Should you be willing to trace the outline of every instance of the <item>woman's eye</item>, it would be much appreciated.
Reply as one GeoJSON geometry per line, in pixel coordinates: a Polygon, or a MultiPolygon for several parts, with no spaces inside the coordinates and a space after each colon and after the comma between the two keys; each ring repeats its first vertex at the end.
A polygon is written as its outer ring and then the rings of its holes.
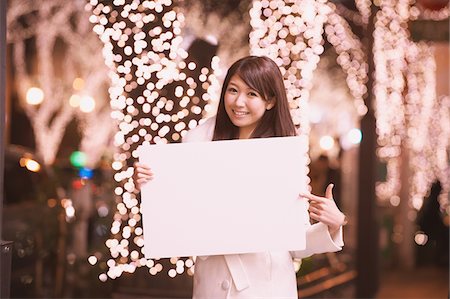
{"type": "Polygon", "coordinates": [[[227,89],[229,90],[227,91],[234,93],[238,91],[234,88],[232,87],[231,87],[227,89]]]}
{"type": "Polygon", "coordinates": [[[258,97],[258,94],[255,92],[249,92],[249,96],[254,97],[258,97]]]}

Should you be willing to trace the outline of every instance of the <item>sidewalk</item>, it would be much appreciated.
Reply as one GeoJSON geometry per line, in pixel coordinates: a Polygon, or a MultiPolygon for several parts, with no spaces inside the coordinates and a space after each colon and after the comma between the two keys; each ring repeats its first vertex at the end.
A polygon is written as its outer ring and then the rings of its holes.
{"type": "Polygon", "coordinates": [[[408,271],[396,271],[381,273],[380,286],[377,298],[380,299],[386,299],[409,298],[413,299],[418,298],[434,299],[440,298],[444,299],[449,297],[449,270],[444,268],[430,267],[423,267],[408,271]]]}

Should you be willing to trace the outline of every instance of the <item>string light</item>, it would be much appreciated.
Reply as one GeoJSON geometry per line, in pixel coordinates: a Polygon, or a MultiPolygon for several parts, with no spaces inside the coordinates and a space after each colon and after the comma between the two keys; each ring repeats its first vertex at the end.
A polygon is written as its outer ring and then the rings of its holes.
{"type": "Polygon", "coordinates": [[[331,136],[325,135],[327,136],[322,136],[320,139],[320,146],[323,150],[327,151],[332,149],[334,145],[334,140],[331,136]]]}
{"type": "MultiPolygon", "coordinates": [[[[400,162],[402,151],[408,151],[412,175],[409,192],[409,206],[416,210],[421,208],[423,200],[433,181],[439,179],[443,186],[443,192],[438,196],[442,211],[449,213],[448,191],[449,191],[448,161],[449,111],[449,103],[448,96],[437,96],[434,89],[436,85],[434,59],[431,47],[425,44],[416,44],[410,41],[407,23],[419,15],[411,1],[379,1],[380,10],[377,15],[374,36],[374,56],[376,68],[374,87],[379,147],[376,154],[387,163],[387,181],[377,185],[377,196],[382,201],[389,199],[394,206],[399,205],[400,179],[400,162]]],[[[368,112],[362,99],[366,92],[367,72],[367,61],[362,44],[352,32],[344,19],[335,12],[339,11],[334,4],[328,3],[329,9],[326,14],[325,31],[328,40],[334,47],[338,55],[337,61],[347,73],[347,82],[355,101],[355,108],[361,116],[368,112]]],[[[278,1],[254,1],[251,24],[254,30],[250,37],[253,53],[273,57],[282,69],[284,65],[290,66],[291,61],[299,61],[298,56],[291,60],[290,44],[286,44],[288,50],[282,51],[278,44],[279,37],[297,43],[304,41],[299,35],[305,32],[300,25],[296,37],[276,36],[275,31],[283,32],[284,26],[290,22],[283,18],[283,12],[291,9],[285,7],[301,1],[292,1],[284,4],[278,1]]],[[[359,14],[352,15],[354,21],[366,27],[371,11],[371,1],[361,0],[356,2],[359,14]]],[[[434,20],[448,18],[448,6],[435,14],[421,12],[421,17],[434,20]]],[[[286,85],[289,91],[300,87],[307,90],[308,84],[296,86],[287,80],[286,85]]],[[[289,93],[289,100],[296,99],[307,106],[308,97],[296,98],[289,93]]],[[[302,6],[307,7],[307,1],[303,1],[302,6]]],[[[314,70],[315,66],[312,62],[310,70],[314,70]]],[[[358,133],[358,142],[360,141],[362,136],[358,133]]],[[[300,116],[297,120],[308,119],[300,116]]],[[[414,218],[416,213],[408,213],[414,218]]],[[[300,67],[292,72],[301,71],[300,67]]],[[[294,109],[300,107],[294,104],[294,109]]]]}
{"type": "MultiPolygon", "coordinates": [[[[113,111],[110,116],[118,122],[118,130],[114,137],[114,145],[122,151],[114,154],[113,168],[116,172],[114,178],[119,185],[115,191],[120,199],[111,229],[112,236],[122,241],[107,240],[106,244],[114,260],[108,263],[107,277],[114,279],[124,272],[134,272],[137,267],[148,266],[150,274],[155,275],[162,271],[162,264],[153,262],[142,257],[144,243],[142,233],[140,211],[132,178],[133,168],[128,166],[126,162],[137,157],[137,148],[139,144],[179,142],[186,132],[201,123],[214,112],[218,97],[219,84],[217,78],[220,73],[218,56],[212,57],[211,67],[200,67],[197,61],[190,58],[183,42],[182,31],[185,20],[184,14],[179,11],[170,0],[146,1],[137,1],[130,4],[115,0],[112,5],[107,1],[90,1],[85,8],[93,13],[88,20],[94,25],[93,30],[104,44],[103,53],[105,62],[110,70],[109,75],[112,83],[109,92],[113,111]]],[[[184,266],[177,266],[176,269],[169,269],[168,273],[173,277],[184,272],[184,266]]]]}
{"type": "Polygon", "coordinates": [[[310,129],[307,114],[307,110],[309,95],[312,85],[312,75],[319,61],[319,55],[323,53],[323,26],[327,19],[327,15],[330,11],[329,7],[325,5],[326,1],[313,1],[309,0],[293,1],[265,1],[254,1],[250,12],[252,31],[249,37],[251,54],[259,56],[264,55],[273,59],[278,65],[283,75],[294,123],[302,128],[302,134],[309,134],[310,129]]]}
{"type": "MultiPolygon", "coordinates": [[[[404,26],[400,25],[407,22],[407,17],[399,15],[396,11],[396,4],[385,2],[381,4],[375,25],[374,38],[374,58],[376,66],[375,77],[374,91],[376,99],[376,119],[379,149],[378,147],[377,153],[381,160],[387,161],[387,182],[377,185],[377,194],[379,198],[386,199],[400,192],[400,175],[396,169],[400,164],[399,158],[401,153],[401,142],[405,129],[405,125],[404,104],[402,98],[403,91],[405,87],[405,81],[403,75],[407,67],[404,58],[404,50],[408,43],[408,34],[404,26]],[[392,21],[395,30],[391,30],[389,26],[392,21]]],[[[407,8],[408,1],[399,1],[397,8],[407,8]]]]}
{"type": "Polygon", "coordinates": [[[367,74],[368,65],[367,64],[367,58],[365,54],[365,50],[360,40],[353,34],[351,29],[347,22],[340,16],[336,12],[336,7],[331,2],[329,5],[332,9],[325,27],[325,32],[328,40],[334,47],[338,56],[336,61],[342,68],[347,75],[346,81],[354,100],[354,105],[357,112],[361,117],[367,113],[367,107],[365,106],[363,98],[367,91],[366,84],[368,79],[367,74]]]}
{"type": "Polygon", "coordinates": [[[411,18],[414,19],[416,18],[424,20],[428,20],[439,21],[448,19],[450,15],[450,7],[448,3],[447,4],[447,5],[437,10],[430,9],[423,6],[419,4],[416,4],[413,8],[412,6],[411,14],[411,18]]]}
{"type": "MultiPolygon", "coordinates": [[[[249,51],[248,37],[249,33],[249,19],[248,12],[242,12],[241,9],[235,9],[228,11],[226,17],[222,16],[219,11],[211,10],[205,11],[205,5],[200,1],[192,1],[182,6],[185,17],[184,41],[188,41],[196,37],[201,38],[217,46],[216,56],[220,57],[219,65],[215,70],[219,71],[218,76],[221,81],[225,75],[225,71],[232,63],[238,59],[248,55],[249,51]],[[230,28],[233,28],[233,34],[230,34],[230,28]]],[[[213,115],[216,110],[214,106],[212,107],[213,115]]],[[[220,85],[216,87],[220,93],[220,85]]],[[[216,100],[215,97],[210,100],[216,100]]]]}
{"type": "Polygon", "coordinates": [[[35,172],[39,172],[41,168],[40,164],[36,161],[30,158],[26,157],[23,157],[19,160],[19,164],[23,167],[27,168],[30,171],[35,172]]]}
{"type": "Polygon", "coordinates": [[[449,148],[448,138],[449,134],[448,124],[450,120],[448,110],[449,106],[448,95],[442,96],[436,95],[436,70],[432,47],[424,43],[415,43],[410,40],[407,25],[408,21],[415,18],[414,11],[410,1],[405,0],[394,3],[387,1],[381,1],[379,12],[376,19],[374,37],[374,57],[376,65],[375,82],[376,112],[378,140],[379,147],[377,151],[379,158],[387,163],[387,180],[378,184],[376,189],[378,198],[383,201],[398,197],[400,191],[401,179],[400,175],[401,155],[407,153],[409,157],[409,166],[412,174],[409,183],[409,206],[416,210],[420,209],[424,199],[433,182],[438,179],[443,186],[443,190],[439,196],[442,210],[448,213],[449,205],[448,199],[449,185],[447,152],[449,148]]]}
{"type": "Polygon", "coordinates": [[[101,45],[89,26],[87,12],[83,11],[84,0],[77,0],[66,2],[58,0],[48,0],[39,5],[34,1],[10,1],[7,14],[7,41],[11,46],[15,81],[21,83],[16,85],[19,102],[31,123],[36,141],[36,151],[42,158],[45,165],[53,165],[67,126],[76,117],[80,126],[81,150],[88,153],[90,167],[94,167],[103,154],[113,129],[110,118],[104,118],[110,114],[107,97],[100,92],[107,84],[106,68],[101,57],[101,45]],[[95,100],[95,113],[88,113],[94,111],[93,101],[81,101],[83,95],[95,100]],[[34,49],[30,52],[25,49],[30,46],[34,49]],[[31,60],[37,67],[30,67],[31,60]],[[63,46],[55,47],[56,42],[63,46]],[[67,20],[76,20],[76,22],[67,22],[67,20]],[[55,65],[62,66],[57,69],[55,65]],[[56,18],[53,14],[61,17],[56,18]]]}
{"type": "Polygon", "coordinates": [[[367,24],[371,13],[372,0],[355,0],[355,5],[361,17],[362,22],[365,24],[367,24]]]}
{"type": "Polygon", "coordinates": [[[32,87],[27,91],[26,96],[26,100],[28,104],[33,105],[38,105],[42,103],[44,99],[44,95],[43,91],[39,88],[35,87],[32,87]]]}
{"type": "Polygon", "coordinates": [[[349,141],[353,144],[358,144],[361,142],[362,138],[362,134],[360,130],[355,128],[353,128],[347,133],[347,137],[349,141]]]}
{"type": "Polygon", "coordinates": [[[80,110],[85,113],[89,113],[94,111],[96,104],[95,106],[95,101],[92,97],[88,96],[82,96],[79,103],[80,110]]]}

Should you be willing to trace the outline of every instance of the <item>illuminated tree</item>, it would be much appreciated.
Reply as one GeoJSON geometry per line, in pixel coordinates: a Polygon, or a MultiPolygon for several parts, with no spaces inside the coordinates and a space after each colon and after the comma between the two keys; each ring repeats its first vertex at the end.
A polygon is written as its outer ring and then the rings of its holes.
{"type": "Polygon", "coordinates": [[[92,33],[92,28],[88,21],[89,15],[84,10],[84,0],[69,1],[51,0],[42,2],[21,0],[9,1],[7,17],[7,42],[12,46],[14,77],[19,102],[31,122],[36,142],[36,151],[47,165],[53,164],[67,126],[75,117],[78,121],[81,138],[81,149],[87,153],[89,167],[94,167],[104,152],[106,145],[111,141],[111,134],[115,128],[111,123],[108,96],[106,92],[108,79],[101,52],[101,44],[92,33]]]}

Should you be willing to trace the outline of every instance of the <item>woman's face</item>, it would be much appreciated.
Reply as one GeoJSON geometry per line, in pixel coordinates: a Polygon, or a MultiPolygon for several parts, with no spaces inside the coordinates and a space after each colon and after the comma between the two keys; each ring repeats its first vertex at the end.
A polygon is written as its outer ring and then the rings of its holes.
{"type": "Polygon", "coordinates": [[[271,109],[274,105],[270,102],[265,100],[258,92],[251,88],[237,75],[233,75],[231,78],[226,90],[224,98],[224,103],[225,109],[232,123],[239,128],[239,138],[244,139],[249,138],[254,129],[256,128],[265,111],[271,109]]]}

